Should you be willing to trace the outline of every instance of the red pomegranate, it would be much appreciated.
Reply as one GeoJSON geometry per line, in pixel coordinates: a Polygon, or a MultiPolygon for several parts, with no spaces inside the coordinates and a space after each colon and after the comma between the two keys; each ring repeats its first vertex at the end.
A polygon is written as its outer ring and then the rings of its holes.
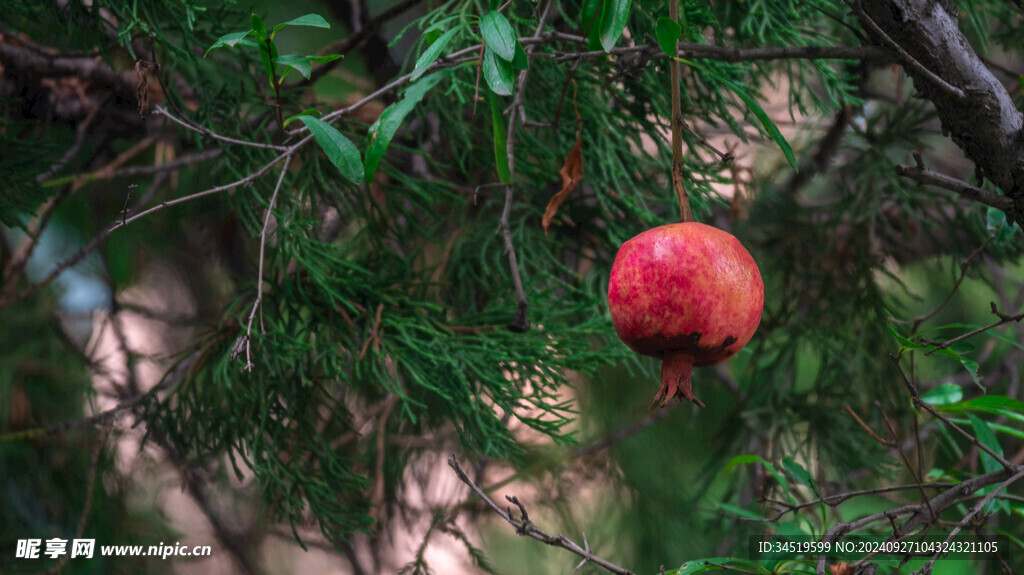
{"type": "Polygon", "coordinates": [[[660,389],[651,406],[664,405],[673,397],[684,398],[702,407],[703,403],[694,396],[691,387],[692,366],[706,366],[721,363],[736,353],[750,340],[760,323],[764,298],[764,285],[755,260],[734,236],[722,230],[694,221],[660,226],[641,233],[623,244],[614,260],[609,283],[609,305],[615,330],[624,343],[640,354],[662,358],[662,379],[660,389]]]}

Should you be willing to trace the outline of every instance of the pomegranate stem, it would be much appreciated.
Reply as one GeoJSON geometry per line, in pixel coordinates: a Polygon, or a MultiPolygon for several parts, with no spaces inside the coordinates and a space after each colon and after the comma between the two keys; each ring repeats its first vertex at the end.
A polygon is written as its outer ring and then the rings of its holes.
{"type": "Polygon", "coordinates": [[[691,378],[693,365],[693,358],[687,353],[675,351],[667,351],[663,357],[661,386],[650,407],[663,407],[674,397],[687,400],[702,408],[706,406],[693,394],[691,378]]]}

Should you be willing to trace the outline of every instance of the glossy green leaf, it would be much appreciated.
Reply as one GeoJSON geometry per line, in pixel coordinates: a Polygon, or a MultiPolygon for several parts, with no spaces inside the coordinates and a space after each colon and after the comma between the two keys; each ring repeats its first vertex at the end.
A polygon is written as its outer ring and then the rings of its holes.
{"type": "Polygon", "coordinates": [[[271,37],[273,37],[278,31],[287,26],[300,26],[330,29],[330,24],[321,16],[314,13],[310,13],[287,22],[281,23],[274,27],[271,37]]]}
{"type": "Polygon", "coordinates": [[[204,55],[204,59],[213,49],[224,46],[233,47],[247,37],[253,31],[249,30],[244,32],[238,32],[226,34],[217,39],[208,49],[204,55]]]}
{"type": "Polygon", "coordinates": [[[401,124],[407,116],[423,98],[429,90],[448,75],[448,71],[441,71],[427,76],[414,83],[405,91],[404,98],[388,107],[371,127],[368,132],[364,164],[365,169],[364,178],[368,183],[372,180],[380,161],[401,124]]]}
{"type": "Polygon", "coordinates": [[[513,70],[526,70],[529,66],[529,59],[522,45],[517,42],[515,48],[515,54],[512,60],[512,66],[513,70]]]}
{"type": "MultiPolygon", "coordinates": [[[[995,453],[1001,456],[1003,455],[1002,448],[988,424],[983,420],[967,412],[966,415],[972,426],[975,436],[981,444],[985,445],[995,453]]],[[[984,451],[980,451],[979,455],[981,459],[982,467],[986,473],[988,473],[1002,469],[1002,465],[991,455],[984,451]]]]}
{"type": "Polygon", "coordinates": [[[664,17],[658,18],[656,29],[656,38],[659,46],[666,55],[674,58],[677,54],[677,43],[682,33],[682,27],[674,20],[664,17]]]}
{"type": "Polygon", "coordinates": [[[1024,402],[1017,399],[1004,396],[994,395],[984,395],[965,402],[965,406],[969,408],[1001,408],[1016,411],[1024,415],[1024,402]]]}
{"type": "Polygon", "coordinates": [[[924,345],[914,342],[898,333],[891,325],[888,329],[889,334],[900,344],[900,348],[899,352],[901,355],[906,351],[911,350],[923,350],[927,348],[924,345]]]}
{"type": "Polygon", "coordinates": [[[515,31],[504,15],[496,11],[490,11],[480,19],[480,32],[488,47],[493,50],[497,56],[504,60],[511,62],[514,58],[517,41],[515,31]]]}
{"type": "Polygon", "coordinates": [[[932,389],[921,395],[921,400],[930,405],[939,406],[954,404],[961,401],[963,396],[963,392],[960,386],[952,383],[944,383],[932,389]]]}
{"type": "Polygon", "coordinates": [[[323,115],[322,112],[314,108],[309,108],[305,110],[288,118],[284,122],[284,128],[294,121],[298,120],[301,116],[305,116],[310,115],[319,117],[323,115]]]}
{"type": "Polygon", "coordinates": [[[594,51],[602,49],[600,38],[602,17],[605,4],[603,0],[584,0],[581,12],[581,27],[587,35],[588,41],[588,49],[594,51]]]}
{"type": "Polygon", "coordinates": [[[359,151],[353,143],[333,126],[313,116],[305,115],[297,118],[307,126],[321,148],[329,159],[349,181],[357,184],[363,179],[364,169],[359,151]]]}
{"type": "Polygon", "coordinates": [[[604,0],[604,6],[601,23],[600,36],[600,43],[605,52],[609,52],[614,47],[624,31],[628,18],[631,7],[631,0],[604,0]]]}
{"type": "Polygon", "coordinates": [[[783,466],[789,474],[794,477],[804,485],[816,493],[818,492],[817,485],[814,479],[808,471],[800,464],[788,456],[785,456],[782,461],[783,466]]]}
{"type": "Polygon", "coordinates": [[[493,93],[504,96],[511,95],[513,87],[513,72],[511,62],[503,60],[496,55],[492,49],[488,46],[485,52],[482,64],[483,74],[486,82],[493,93]]]}
{"type": "MultiPolygon", "coordinates": [[[[290,54],[279,56],[275,59],[275,63],[296,70],[301,74],[308,79],[311,78],[312,62],[322,63],[332,61],[343,57],[339,54],[320,56],[290,54]]],[[[281,75],[279,80],[283,80],[288,71],[281,75]]]]}
{"type": "Polygon", "coordinates": [[[411,76],[411,81],[417,81],[437,59],[441,54],[444,49],[460,29],[460,27],[456,27],[443,34],[426,49],[417,60],[411,76]]]}
{"type": "Polygon", "coordinates": [[[798,167],[794,152],[776,125],[755,99],[745,92],[742,86],[733,82],[726,82],[729,86],[761,123],[764,128],[779,147],[783,153],[785,158],[795,171],[798,170],[798,167]]]}
{"type": "Polygon", "coordinates": [[[698,575],[711,572],[740,573],[759,575],[769,575],[773,572],[753,561],[729,557],[710,558],[693,560],[685,562],[676,573],[680,575],[698,575]]]}
{"type": "Polygon", "coordinates": [[[500,182],[506,184],[511,183],[511,174],[507,154],[507,134],[505,120],[502,114],[502,110],[501,103],[498,96],[492,92],[489,96],[492,122],[493,142],[497,170],[500,182]]]}
{"type": "MultiPolygon", "coordinates": [[[[287,55],[282,55],[275,59],[275,63],[281,65],[297,70],[301,74],[308,79],[310,78],[312,66],[308,57],[294,54],[287,55]]],[[[283,79],[284,75],[280,77],[283,79]]]]}
{"type": "Polygon", "coordinates": [[[268,38],[268,33],[261,19],[257,14],[253,13],[251,16],[251,32],[258,40],[263,41],[268,38]]]}

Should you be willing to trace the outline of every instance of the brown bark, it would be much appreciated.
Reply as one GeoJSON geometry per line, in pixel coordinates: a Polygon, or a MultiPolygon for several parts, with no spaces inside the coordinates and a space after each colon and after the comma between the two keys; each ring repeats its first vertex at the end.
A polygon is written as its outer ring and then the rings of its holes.
{"type": "Polygon", "coordinates": [[[1024,223],[1024,118],[1013,102],[1008,92],[983,63],[958,28],[956,15],[951,15],[936,0],[864,0],[856,11],[863,25],[872,35],[875,41],[896,52],[918,92],[934,104],[944,130],[976,165],[979,172],[1014,200],[1007,212],[1009,219],[1024,223]]]}

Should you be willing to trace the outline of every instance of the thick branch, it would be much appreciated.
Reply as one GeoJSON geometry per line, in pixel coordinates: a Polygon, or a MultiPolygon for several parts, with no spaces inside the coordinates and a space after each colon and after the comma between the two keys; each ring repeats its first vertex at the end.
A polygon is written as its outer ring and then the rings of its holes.
{"type": "Polygon", "coordinates": [[[916,89],[934,104],[944,130],[975,164],[980,172],[1002,190],[1014,202],[1006,211],[1011,221],[1024,221],[1024,117],[1015,106],[1008,92],[977,55],[959,29],[957,20],[943,8],[942,3],[931,0],[863,0],[859,17],[868,30],[877,29],[876,38],[883,35],[899,45],[889,46],[899,54],[907,72],[914,80],[916,89]]]}

